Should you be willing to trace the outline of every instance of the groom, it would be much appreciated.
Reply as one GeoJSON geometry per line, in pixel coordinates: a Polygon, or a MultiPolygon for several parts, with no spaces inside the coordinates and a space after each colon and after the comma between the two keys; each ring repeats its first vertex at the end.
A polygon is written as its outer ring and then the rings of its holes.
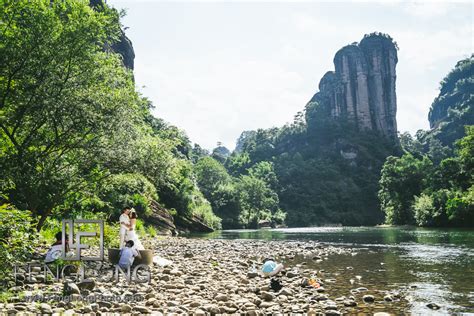
{"type": "Polygon", "coordinates": [[[122,211],[122,213],[119,219],[120,225],[120,249],[124,248],[126,235],[130,227],[130,220],[129,215],[131,210],[129,207],[125,207],[122,211]]]}

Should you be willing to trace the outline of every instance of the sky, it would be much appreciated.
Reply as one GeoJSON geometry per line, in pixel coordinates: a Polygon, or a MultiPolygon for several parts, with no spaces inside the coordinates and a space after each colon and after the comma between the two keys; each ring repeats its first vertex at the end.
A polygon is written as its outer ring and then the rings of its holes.
{"type": "Polygon", "coordinates": [[[431,103],[439,92],[439,83],[460,59],[470,56],[474,51],[474,2],[439,1],[435,2],[393,1],[352,2],[288,1],[193,1],[107,0],[108,4],[118,9],[126,9],[126,14],[122,22],[135,50],[135,74],[136,84],[141,93],[154,103],[154,115],[184,130],[192,142],[212,150],[219,141],[231,150],[242,131],[279,126],[292,121],[296,113],[303,110],[305,105],[318,89],[319,81],[326,71],[334,70],[333,58],[337,50],[350,43],[360,41],[366,33],[377,31],[389,34],[398,43],[397,88],[397,119],[399,131],[413,133],[420,129],[429,129],[428,114],[431,103]]]}

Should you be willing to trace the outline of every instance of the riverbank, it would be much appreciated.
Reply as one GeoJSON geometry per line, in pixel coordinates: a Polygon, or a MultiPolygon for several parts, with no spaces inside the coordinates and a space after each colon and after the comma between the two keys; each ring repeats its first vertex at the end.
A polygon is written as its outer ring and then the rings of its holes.
{"type": "MultiPolygon", "coordinates": [[[[0,305],[0,312],[7,313],[19,312],[46,313],[77,313],[104,312],[137,314],[152,313],[157,314],[182,313],[199,315],[226,313],[243,313],[251,315],[279,312],[284,313],[304,313],[311,312],[331,314],[353,313],[367,310],[366,306],[376,306],[377,302],[386,304],[400,304],[403,300],[398,293],[366,288],[345,280],[348,296],[335,296],[331,294],[331,288],[336,286],[336,280],[328,277],[329,272],[312,268],[335,255],[357,255],[356,250],[350,248],[323,245],[313,241],[272,241],[193,239],[177,237],[170,237],[144,241],[147,248],[154,249],[155,254],[172,261],[170,265],[164,267],[155,263],[151,268],[151,282],[143,284],[125,282],[123,277],[118,283],[101,282],[98,278],[91,282],[66,287],[67,293],[74,293],[71,298],[78,299],[82,296],[82,300],[69,302],[62,300],[44,302],[40,304],[24,302],[26,298],[33,295],[60,294],[64,291],[62,282],[26,284],[13,288],[17,295],[11,299],[9,303],[0,305]],[[266,257],[274,257],[286,265],[285,273],[281,278],[283,288],[276,292],[269,288],[270,280],[252,271],[254,265],[259,271],[261,260],[266,257]],[[301,286],[302,281],[314,275],[320,284],[319,288],[301,286]],[[127,303],[124,298],[133,296],[137,301],[127,303]],[[120,302],[108,300],[122,298],[120,302]],[[102,298],[91,303],[97,297],[102,298]]],[[[379,306],[375,311],[384,311],[379,306]]]]}

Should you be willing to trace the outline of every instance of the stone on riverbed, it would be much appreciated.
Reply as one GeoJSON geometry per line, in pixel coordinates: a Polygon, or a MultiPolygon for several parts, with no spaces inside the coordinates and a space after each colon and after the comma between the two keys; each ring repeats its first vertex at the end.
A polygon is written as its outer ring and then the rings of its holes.
{"type": "Polygon", "coordinates": [[[124,304],[120,307],[121,312],[126,313],[130,312],[132,311],[132,307],[130,305],[124,304]]]}
{"type": "Polygon", "coordinates": [[[63,288],[63,292],[65,295],[80,294],[80,290],[78,286],[74,283],[70,282],[71,283],[65,283],[63,288]]]}
{"type": "Polygon", "coordinates": [[[228,300],[228,296],[224,294],[219,294],[215,297],[216,301],[224,301],[224,302],[228,300]]]}
{"type": "Polygon", "coordinates": [[[151,312],[150,311],[147,307],[143,306],[134,306],[134,311],[137,311],[143,314],[147,314],[151,312]]]}
{"type": "Polygon", "coordinates": [[[291,278],[293,278],[299,276],[299,273],[296,271],[289,271],[286,273],[286,277],[291,278]]]}
{"type": "Polygon", "coordinates": [[[439,305],[433,302],[426,305],[426,306],[431,309],[433,310],[437,310],[441,308],[439,305]]]}
{"type": "Polygon", "coordinates": [[[248,272],[247,274],[247,278],[254,278],[258,276],[258,272],[250,271],[252,272],[248,272]]]}
{"type": "Polygon", "coordinates": [[[268,301],[272,301],[275,297],[275,295],[269,292],[262,291],[260,296],[263,300],[268,301]]]}
{"type": "MultiPolygon", "coordinates": [[[[77,286],[81,291],[85,289],[91,291],[95,288],[96,284],[97,283],[93,280],[85,280],[77,284],[77,286]]],[[[77,294],[79,294],[78,292],[77,294]]]]}
{"type": "MultiPolygon", "coordinates": [[[[334,254],[345,253],[350,254],[352,250],[348,248],[343,250],[330,246],[319,246],[313,242],[249,241],[208,240],[177,238],[170,238],[165,240],[153,239],[144,241],[150,249],[155,249],[161,256],[174,259],[172,264],[166,267],[155,265],[151,266],[151,284],[128,283],[123,277],[119,283],[105,282],[100,279],[80,285],[66,280],[79,290],[73,295],[85,292],[104,297],[104,300],[90,305],[73,302],[50,302],[51,311],[74,313],[117,314],[125,313],[133,315],[149,314],[166,315],[242,314],[249,315],[281,315],[310,313],[338,315],[342,313],[366,312],[366,308],[376,308],[380,306],[363,306],[358,308],[354,297],[335,295],[333,289],[339,290],[344,283],[338,271],[329,267],[317,270],[320,289],[311,286],[301,287],[301,281],[315,275],[313,256],[318,256],[325,259],[334,254]],[[271,256],[283,261],[288,270],[279,276],[283,289],[274,292],[270,287],[270,278],[263,278],[258,270],[253,272],[251,266],[258,265],[262,256],[271,256]],[[143,298],[137,301],[113,302],[108,298],[134,296],[143,298]],[[309,260],[306,267],[299,259],[302,255],[309,260]],[[296,258],[293,262],[286,260],[287,256],[296,258]],[[325,284],[328,294],[321,293],[325,284]]],[[[0,305],[0,314],[13,310],[38,314],[43,312],[39,305],[17,305],[5,306],[0,305]]],[[[31,285],[22,286],[19,290],[35,293],[39,290],[61,292],[62,284],[55,282],[38,288],[31,285]]],[[[382,291],[373,293],[381,293],[395,297],[395,292],[382,291]]],[[[388,305],[382,301],[377,303],[388,305]]],[[[357,293],[365,290],[360,288],[357,293]]],[[[342,270],[346,271],[346,264],[342,270]]]]}
{"type": "Polygon", "coordinates": [[[384,296],[384,301],[388,302],[392,302],[394,300],[392,296],[391,295],[388,295],[384,296]]]}
{"type": "Polygon", "coordinates": [[[292,296],[293,296],[293,291],[289,288],[283,288],[279,293],[279,295],[292,296]]]}
{"type": "Polygon", "coordinates": [[[52,309],[50,305],[46,303],[41,303],[40,308],[42,313],[45,314],[50,314],[52,313],[52,309]]]}
{"type": "Polygon", "coordinates": [[[344,306],[348,307],[352,307],[357,306],[357,303],[353,300],[344,300],[344,306]]]}
{"type": "Polygon", "coordinates": [[[364,295],[363,298],[364,302],[368,302],[371,303],[375,301],[375,297],[372,295],[364,295]]]}

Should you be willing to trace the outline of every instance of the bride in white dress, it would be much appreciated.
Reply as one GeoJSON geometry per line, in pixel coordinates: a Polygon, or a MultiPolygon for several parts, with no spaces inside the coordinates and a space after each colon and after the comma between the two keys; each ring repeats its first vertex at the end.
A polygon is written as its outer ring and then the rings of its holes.
{"type": "Polygon", "coordinates": [[[128,232],[127,233],[127,240],[132,240],[134,243],[133,249],[134,248],[138,250],[143,250],[145,249],[140,241],[136,232],[136,226],[137,214],[135,210],[130,211],[130,228],[128,232]]]}

